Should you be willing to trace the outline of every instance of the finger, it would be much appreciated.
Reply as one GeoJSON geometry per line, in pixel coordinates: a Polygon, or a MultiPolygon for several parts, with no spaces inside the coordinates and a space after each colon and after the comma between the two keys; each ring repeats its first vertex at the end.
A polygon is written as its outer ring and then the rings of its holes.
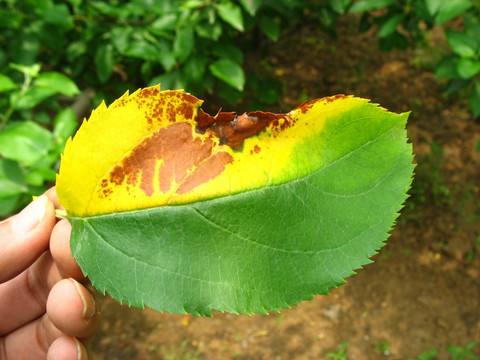
{"type": "Polygon", "coordinates": [[[45,192],[45,195],[53,202],[56,209],[64,209],[62,205],[59,203],[58,198],[56,191],[56,187],[52,187],[45,192]]]}
{"type": "Polygon", "coordinates": [[[4,282],[11,279],[19,274],[28,267],[48,248],[48,244],[51,232],[55,223],[55,211],[53,203],[49,200],[47,196],[43,195],[35,200],[19,213],[0,223],[0,283],[4,282]]]}
{"type": "Polygon", "coordinates": [[[33,359],[45,359],[50,345],[54,340],[64,335],[61,332],[53,326],[46,314],[40,318],[20,328],[9,334],[4,338],[0,338],[0,352],[3,343],[3,358],[8,360],[33,359]]]}
{"type": "Polygon", "coordinates": [[[52,288],[47,301],[47,314],[53,325],[65,334],[79,338],[87,338],[93,336],[98,328],[100,321],[100,313],[92,294],[82,285],[73,279],[64,279],[59,282],[52,288]]]}
{"type": "Polygon", "coordinates": [[[50,242],[50,251],[55,262],[61,274],[67,278],[71,277],[81,282],[85,282],[86,280],[80,268],[74,259],[73,259],[70,247],[70,243],[71,225],[65,218],[56,224],[52,232],[50,242]]]}
{"type": "MultiPolygon", "coordinates": [[[[69,359],[72,354],[74,355],[76,349],[76,357],[72,359],[86,358],[86,352],[83,345],[76,341],[73,348],[72,343],[65,338],[71,339],[71,334],[65,334],[56,327],[51,320],[49,314],[44,314],[43,316],[10,333],[5,337],[0,339],[0,358],[9,360],[32,359],[44,359],[48,356],[50,357],[64,360],[69,359]],[[67,355],[70,357],[60,357],[60,355],[67,355]],[[49,347],[55,346],[50,352],[49,347]]],[[[87,337],[91,337],[98,327],[99,313],[88,321],[87,329],[79,327],[71,326],[72,330],[87,337]]],[[[72,306],[73,310],[70,313],[72,323],[77,322],[81,317],[83,313],[83,306],[78,306],[78,300],[73,296],[69,296],[66,301],[73,301],[73,306],[66,304],[60,305],[64,307],[72,306]]],[[[77,291],[73,287],[68,292],[77,291]]],[[[74,281],[65,279],[66,283],[74,281]]],[[[83,286],[77,283],[81,288],[83,286]]],[[[87,291],[85,287],[83,291],[87,291]]]]}
{"type": "Polygon", "coordinates": [[[37,318],[45,312],[46,304],[49,292],[56,282],[60,281],[61,277],[49,252],[45,252],[30,268],[11,280],[0,285],[0,335],[8,333],[37,318]]]}
{"type": "Polygon", "coordinates": [[[49,348],[47,356],[47,360],[88,360],[87,352],[84,345],[80,341],[73,337],[67,336],[61,336],[54,341],[49,348]]]}

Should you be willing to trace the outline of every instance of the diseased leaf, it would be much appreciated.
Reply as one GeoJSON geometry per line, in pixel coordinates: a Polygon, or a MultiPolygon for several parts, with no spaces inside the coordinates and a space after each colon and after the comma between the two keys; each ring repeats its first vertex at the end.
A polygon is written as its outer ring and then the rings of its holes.
{"type": "Polygon", "coordinates": [[[72,225],[71,252],[94,286],[118,300],[137,307],[147,306],[162,311],[210,316],[214,310],[236,313],[263,313],[289,307],[342,284],[357,269],[370,262],[369,258],[383,245],[406,198],[413,171],[411,145],[407,143],[405,125],[408,114],[394,114],[363,99],[341,95],[319,99],[303,104],[286,114],[251,112],[240,115],[222,111],[211,117],[200,108],[202,101],[182,91],[162,91],[157,85],[124,95],[108,107],[103,102],[67,144],[57,179],[57,193],[72,225]]]}

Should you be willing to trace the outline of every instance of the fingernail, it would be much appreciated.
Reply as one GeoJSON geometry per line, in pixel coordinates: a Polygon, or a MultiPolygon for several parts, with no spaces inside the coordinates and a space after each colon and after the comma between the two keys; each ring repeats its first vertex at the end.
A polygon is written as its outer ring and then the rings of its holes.
{"type": "Polygon", "coordinates": [[[74,339],[76,343],[78,353],[77,358],[79,360],[83,360],[87,359],[87,355],[84,352],[84,348],[78,339],[74,338],[74,339]]]}
{"type": "Polygon", "coordinates": [[[13,231],[19,234],[27,234],[38,225],[43,218],[45,214],[47,207],[48,199],[46,195],[42,195],[36,199],[32,202],[13,218],[11,224],[13,231]]]}
{"type": "Polygon", "coordinates": [[[94,315],[96,312],[96,306],[95,301],[93,297],[88,290],[87,290],[83,291],[82,286],[79,282],[72,278],[69,279],[73,282],[82,301],[83,305],[82,317],[86,320],[90,320],[94,315]],[[84,295],[85,291],[87,292],[87,295],[84,295]]]}

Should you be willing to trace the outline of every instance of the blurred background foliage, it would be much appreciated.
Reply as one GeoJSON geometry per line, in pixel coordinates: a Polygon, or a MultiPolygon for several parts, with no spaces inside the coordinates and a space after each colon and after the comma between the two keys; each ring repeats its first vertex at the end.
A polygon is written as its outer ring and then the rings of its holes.
{"type": "Polygon", "coordinates": [[[135,0],[131,1],[61,0],[0,0],[0,217],[16,210],[53,183],[65,142],[75,131],[81,119],[104,99],[108,104],[126,91],[162,82],[162,89],[183,89],[200,97],[205,93],[216,94],[233,105],[247,96],[255,108],[277,103],[283,94],[283,84],[258,67],[259,62],[247,61],[253,53],[258,61],[264,55],[269,42],[281,41],[282,35],[294,31],[307,22],[323,29],[326,35],[335,37],[335,26],[340,16],[357,12],[361,18],[358,31],[366,31],[373,26],[377,28],[379,47],[385,51],[425,45],[425,32],[437,25],[453,24],[452,28],[446,27],[445,33],[449,47],[436,67],[436,75],[448,81],[445,90],[447,94],[459,93],[468,97],[474,117],[480,116],[480,26],[478,2],[471,0],[311,0],[135,0]]]}

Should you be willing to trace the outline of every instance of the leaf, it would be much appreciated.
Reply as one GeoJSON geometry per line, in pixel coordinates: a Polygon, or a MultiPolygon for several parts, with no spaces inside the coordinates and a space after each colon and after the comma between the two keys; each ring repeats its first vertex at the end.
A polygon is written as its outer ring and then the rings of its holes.
{"type": "Polygon", "coordinates": [[[256,13],[261,6],[262,4],[262,0],[240,0],[241,5],[242,5],[247,12],[253,17],[254,17],[256,13]]]}
{"type": "Polygon", "coordinates": [[[24,176],[22,170],[16,161],[13,161],[8,159],[0,158],[0,199],[8,198],[13,197],[27,191],[27,187],[25,185],[24,176]]]}
{"type": "MultiPolygon", "coordinates": [[[[16,109],[31,109],[35,107],[39,104],[57,93],[58,92],[54,89],[46,87],[34,87],[27,90],[24,95],[20,97],[16,105],[16,109]]],[[[16,97],[20,95],[17,93],[13,93],[11,97],[16,97]]]]}
{"type": "Polygon", "coordinates": [[[354,2],[349,11],[351,13],[368,11],[376,9],[380,9],[386,7],[395,3],[395,0],[361,0],[354,2]]]}
{"type": "Polygon", "coordinates": [[[67,5],[65,4],[58,4],[50,7],[44,10],[41,14],[44,22],[55,26],[59,29],[66,31],[73,28],[73,18],[71,15],[67,5]]]}
{"type": "Polygon", "coordinates": [[[443,77],[448,79],[457,78],[458,76],[457,68],[458,58],[452,54],[448,55],[439,62],[436,67],[435,74],[436,77],[439,78],[443,77]]]}
{"type": "Polygon", "coordinates": [[[454,30],[450,29],[446,29],[445,34],[448,42],[454,53],[455,53],[461,57],[468,58],[474,58],[476,54],[477,42],[474,38],[468,35],[464,32],[454,30]]]}
{"type": "Polygon", "coordinates": [[[78,124],[75,118],[75,114],[72,108],[68,108],[60,111],[56,116],[54,120],[53,137],[60,143],[64,145],[69,137],[73,135],[78,127],[78,124]]]}
{"type": "Polygon", "coordinates": [[[457,64],[457,71],[459,75],[462,79],[469,79],[471,78],[480,72],[480,61],[476,61],[471,59],[464,58],[460,58],[457,64]]]}
{"type": "Polygon", "coordinates": [[[265,34],[273,41],[277,41],[280,35],[280,27],[278,23],[275,18],[268,16],[263,16],[261,19],[260,23],[260,27],[265,34]]]}
{"type": "Polygon", "coordinates": [[[1,74],[0,75],[0,92],[6,92],[17,88],[18,87],[8,76],[1,74]]]}
{"type": "Polygon", "coordinates": [[[199,108],[203,101],[181,91],[163,91],[157,86],[139,90],[131,95],[127,93],[108,107],[103,102],[67,144],[57,179],[57,193],[72,226],[71,250],[78,263],[97,289],[133,306],[147,306],[161,311],[209,315],[215,310],[237,313],[263,313],[289,307],[316,294],[328,294],[328,289],[340,285],[360,267],[370,262],[369,258],[383,245],[406,198],[413,171],[411,145],[406,142],[405,124],[408,114],[394,114],[363,99],[339,95],[305,103],[287,114],[252,112],[238,116],[233,113],[219,113],[212,117],[199,108]]]}
{"type": "Polygon", "coordinates": [[[448,1],[442,1],[441,5],[439,5],[435,18],[437,24],[441,25],[448,21],[453,19],[463,13],[469,9],[474,5],[471,0],[450,0],[448,1]]]}
{"type": "Polygon", "coordinates": [[[378,36],[381,38],[386,37],[394,33],[398,25],[399,25],[404,21],[405,17],[403,14],[398,14],[388,18],[381,26],[379,29],[378,36]]]}
{"type": "Polygon", "coordinates": [[[228,1],[224,1],[217,5],[216,4],[216,9],[219,16],[223,20],[229,24],[234,28],[240,31],[244,32],[244,26],[242,12],[240,7],[228,1]]]}
{"type": "Polygon", "coordinates": [[[52,136],[50,132],[32,121],[24,121],[22,122],[10,122],[0,134],[0,155],[8,159],[15,160],[24,165],[29,166],[38,161],[48,153],[48,151],[52,145],[52,136]]]}
{"type": "Polygon", "coordinates": [[[469,96],[469,101],[473,116],[477,119],[480,115],[480,82],[476,82],[473,87],[472,93],[470,97],[469,96]]]}
{"type": "Polygon", "coordinates": [[[336,13],[341,15],[345,14],[346,11],[351,2],[351,0],[329,0],[328,2],[330,6],[336,13]]]}
{"type": "Polygon", "coordinates": [[[112,75],[114,68],[115,63],[113,47],[111,43],[102,45],[96,50],[94,59],[95,63],[97,76],[101,83],[106,83],[112,75]]]}
{"type": "Polygon", "coordinates": [[[175,40],[173,46],[175,57],[179,59],[183,63],[190,55],[194,47],[194,41],[195,43],[193,29],[190,25],[177,30],[175,40]]]}
{"type": "Polygon", "coordinates": [[[234,88],[240,91],[243,90],[245,83],[245,77],[243,69],[236,63],[230,60],[226,59],[221,59],[209,65],[210,70],[214,76],[222,80],[234,88]]]}
{"type": "Polygon", "coordinates": [[[44,87],[49,89],[54,90],[54,93],[59,93],[68,96],[73,96],[79,94],[80,92],[77,86],[73,80],[69,79],[66,75],[56,72],[44,72],[39,75],[36,80],[35,84],[40,87],[44,87]]]}

